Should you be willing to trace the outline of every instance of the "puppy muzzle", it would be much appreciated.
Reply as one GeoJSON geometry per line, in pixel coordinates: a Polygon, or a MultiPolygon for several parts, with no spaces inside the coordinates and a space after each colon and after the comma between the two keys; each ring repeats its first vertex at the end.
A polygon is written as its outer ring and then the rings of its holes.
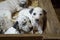
{"type": "Polygon", "coordinates": [[[31,32],[33,29],[33,27],[28,28],[30,29],[31,32]]]}
{"type": "Polygon", "coordinates": [[[39,19],[35,19],[35,20],[38,24],[39,20],[39,19]]]}
{"type": "Polygon", "coordinates": [[[20,4],[21,7],[26,8],[26,1],[24,4],[20,4]]]}

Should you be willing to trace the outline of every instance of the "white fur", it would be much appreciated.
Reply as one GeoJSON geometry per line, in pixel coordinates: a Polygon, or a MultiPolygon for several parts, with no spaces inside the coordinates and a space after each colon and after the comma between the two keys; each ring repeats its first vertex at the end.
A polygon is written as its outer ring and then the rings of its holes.
{"type": "Polygon", "coordinates": [[[6,0],[2,2],[0,2],[0,11],[2,11],[0,13],[0,15],[4,14],[7,15],[7,13],[9,13],[8,14],[7,18],[8,17],[11,19],[11,17],[12,13],[16,11],[19,11],[24,8],[19,6],[22,5],[24,3],[28,3],[27,2],[27,0],[6,0]],[[9,11],[7,12],[4,12],[7,10],[9,11]],[[3,12],[5,13],[1,13],[2,12],[3,12]],[[23,3],[22,3],[22,2],[23,2],[23,3]]]}
{"type": "Polygon", "coordinates": [[[2,2],[0,2],[0,10],[8,10],[12,12],[14,12],[14,11],[19,9],[20,10],[21,9],[20,4],[24,4],[27,3],[28,0],[6,0],[2,2]]]}
{"type": "Polygon", "coordinates": [[[15,20],[18,21],[19,25],[18,23],[19,27],[19,29],[24,30],[20,32],[23,34],[24,32],[24,31],[28,33],[29,32],[31,32],[29,31],[33,29],[29,29],[33,26],[32,25],[30,22],[30,19],[27,17],[23,15],[19,15],[21,16],[17,16],[19,17],[15,20]],[[27,23],[24,25],[22,24],[27,23]]]}
{"type": "Polygon", "coordinates": [[[8,21],[10,20],[4,17],[0,17],[0,27],[3,31],[4,32],[13,25],[11,22],[12,21],[8,21]]]}
{"type": "MultiPolygon", "coordinates": [[[[26,3],[28,1],[26,0],[6,0],[2,2],[0,2],[0,18],[1,16],[3,20],[4,19],[6,27],[10,27],[13,25],[9,25],[13,23],[11,21],[12,15],[13,13],[17,11],[19,11],[24,8],[19,6],[22,5],[24,3],[26,3]],[[8,25],[9,26],[7,26],[7,25],[8,25]],[[22,2],[23,2],[23,3],[22,3],[22,2]]],[[[5,26],[3,26],[4,27],[5,29],[5,26]]],[[[1,23],[2,23],[2,22],[1,21],[1,23]]]]}
{"type": "Polygon", "coordinates": [[[4,34],[21,34],[14,28],[12,27],[8,29],[4,34]]]}
{"type": "Polygon", "coordinates": [[[24,9],[19,12],[19,16],[22,15],[29,17],[30,21],[31,19],[32,24],[34,27],[35,29],[35,25],[38,30],[38,33],[42,34],[43,30],[42,32],[43,20],[42,21],[43,15],[43,13],[44,15],[43,10],[43,9],[39,7],[35,7],[37,8],[32,8],[34,9],[32,13],[30,14],[29,10],[30,12],[31,9],[26,8],[28,9],[24,9]],[[39,19],[39,23],[36,22],[35,19],[39,19]],[[36,13],[36,15],[33,15],[33,13],[36,13]],[[40,15],[41,13],[42,15],[40,15]]]}

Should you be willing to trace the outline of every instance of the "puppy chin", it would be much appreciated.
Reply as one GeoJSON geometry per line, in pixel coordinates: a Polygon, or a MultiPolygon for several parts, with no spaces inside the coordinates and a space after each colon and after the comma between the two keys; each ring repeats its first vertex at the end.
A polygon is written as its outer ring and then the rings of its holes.
{"type": "Polygon", "coordinates": [[[27,30],[22,30],[27,33],[28,32],[30,32],[30,29],[25,29],[27,30]]]}

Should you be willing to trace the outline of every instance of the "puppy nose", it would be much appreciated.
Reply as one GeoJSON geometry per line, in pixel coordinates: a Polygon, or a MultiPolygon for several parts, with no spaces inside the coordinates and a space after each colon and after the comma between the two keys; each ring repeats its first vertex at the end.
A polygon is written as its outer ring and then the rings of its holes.
{"type": "Polygon", "coordinates": [[[32,28],[34,27],[30,27],[30,30],[34,29],[32,28]]]}
{"type": "Polygon", "coordinates": [[[37,22],[40,20],[38,19],[34,20],[37,22]]]}
{"type": "Polygon", "coordinates": [[[26,2],[21,5],[20,6],[24,8],[25,8],[26,2]]]}

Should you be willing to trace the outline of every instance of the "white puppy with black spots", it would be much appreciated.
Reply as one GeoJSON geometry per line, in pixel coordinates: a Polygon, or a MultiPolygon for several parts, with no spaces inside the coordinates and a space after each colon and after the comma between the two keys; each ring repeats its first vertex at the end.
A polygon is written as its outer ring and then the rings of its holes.
{"type": "MultiPolygon", "coordinates": [[[[6,25],[6,27],[11,27],[12,25],[9,25],[9,24],[12,24],[11,19],[12,19],[12,14],[17,11],[19,11],[22,10],[27,5],[28,0],[5,0],[5,1],[0,2],[0,17],[2,17],[5,20],[5,25],[6,25]],[[8,21],[7,20],[8,20],[8,21]],[[8,26],[7,26],[8,25],[8,26]]],[[[0,18],[1,19],[1,18],[0,18]]],[[[4,27],[5,28],[5,27],[4,27]]]]}
{"type": "Polygon", "coordinates": [[[27,16],[22,15],[18,16],[19,17],[15,20],[18,22],[19,29],[21,33],[21,34],[26,33],[28,33],[32,31],[33,27],[31,23],[31,21],[27,16]]]}
{"type": "Polygon", "coordinates": [[[29,9],[28,8],[24,9],[19,12],[19,16],[22,15],[29,17],[30,21],[31,20],[33,27],[33,28],[37,28],[39,34],[42,34],[43,32],[42,28],[43,24],[44,11],[42,8],[38,7],[29,9]]]}
{"type": "Polygon", "coordinates": [[[11,27],[3,34],[19,34],[30,33],[32,31],[33,27],[29,18],[25,16],[21,15],[16,19],[16,21],[13,27],[11,27]]]}

